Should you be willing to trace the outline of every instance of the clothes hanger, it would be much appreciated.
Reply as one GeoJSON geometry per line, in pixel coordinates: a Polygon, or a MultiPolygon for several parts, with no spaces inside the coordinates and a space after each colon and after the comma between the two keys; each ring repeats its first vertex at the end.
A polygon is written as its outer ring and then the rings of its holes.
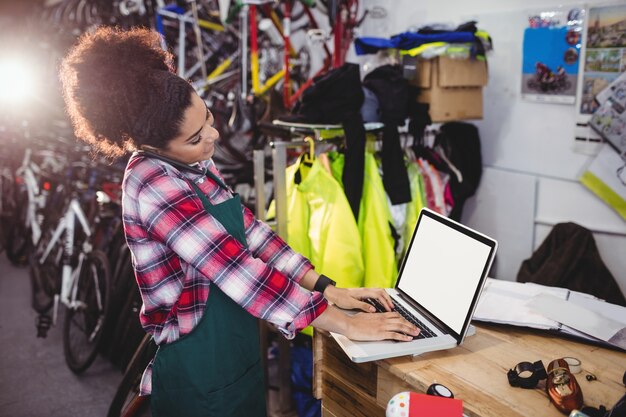
{"type": "Polygon", "coordinates": [[[309,136],[305,137],[303,140],[309,144],[309,152],[304,154],[303,157],[302,162],[309,165],[309,166],[312,165],[315,159],[315,142],[313,138],[309,136]]]}
{"type": "Polygon", "coordinates": [[[440,146],[442,145],[436,145],[434,149],[446,163],[451,171],[452,171],[457,178],[458,183],[462,183],[463,181],[463,177],[461,171],[450,161],[446,155],[444,149],[440,146]]]}

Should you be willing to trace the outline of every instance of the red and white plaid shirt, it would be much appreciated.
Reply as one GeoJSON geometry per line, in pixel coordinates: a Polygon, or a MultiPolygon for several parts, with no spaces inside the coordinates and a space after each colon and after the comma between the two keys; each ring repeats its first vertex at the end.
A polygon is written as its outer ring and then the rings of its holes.
{"type": "MultiPolygon", "coordinates": [[[[196,183],[214,205],[233,197],[231,192],[225,190],[204,175],[183,171],[160,160],[135,154],[129,160],[123,184],[123,220],[126,239],[131,252],[135,275],[144,302],[139,317],[145,330],[152,335],[157,344],[170,343],[193,330],[203,316],[211,282],[254,316],[274,323],[286,337],[293,338],[296,332],[307,326],[327,308],[327,302],[320,293],[307,291],[298,284],[304,275],[313,267],[307,259],[295,252],[265,224],[257,220],[247,208],[242,207],[248,249],[244,248],[217,220],[207,213],[189,181],[196,183]]],[[[141,395],[151,393],[151,364],[144,373],[141,386],[141,395]]],[[[209,170],[221,178],[212,161],[203,161],[199,166],[209,170]]]]}

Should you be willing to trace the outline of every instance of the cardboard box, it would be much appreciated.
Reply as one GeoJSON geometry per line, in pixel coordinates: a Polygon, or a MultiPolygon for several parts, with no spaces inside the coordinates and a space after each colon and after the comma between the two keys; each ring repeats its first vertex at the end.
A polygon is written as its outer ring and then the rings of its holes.
{"type": "Polygon", "coordinates": [[[430,60],[418,60],[416,68],[416,75],[412,83],[421,89],[417,101],[430,104],[429,112],[433,122],[443,122],[456,120],[479,119],[483,117],[483,108],[482,89],[487,83],[488,77],[487,64],[483,61],[454,59],[444,57],[440,57],[430,60]]]}

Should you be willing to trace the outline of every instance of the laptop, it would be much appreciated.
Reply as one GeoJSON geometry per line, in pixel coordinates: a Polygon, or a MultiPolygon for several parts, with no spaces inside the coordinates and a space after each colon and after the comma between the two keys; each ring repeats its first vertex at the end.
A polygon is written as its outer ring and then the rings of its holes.
{"type": "Polygon", "coordinates": [[[428,352],[452,348],[461,344],[468,333],[472,316],[496,253],[497,244],[495,240],[424,207],[420,213],[411,241],[399,272],[395,288],[386,289],[397,307],[396,311],[404,310],[424,325],[417,339],[406,342],[390,341],[361,342],[351,340],[342,335],[330,332],[334,338],[352,361],[359,363],[406,355],[416,355],[428,352]]]}

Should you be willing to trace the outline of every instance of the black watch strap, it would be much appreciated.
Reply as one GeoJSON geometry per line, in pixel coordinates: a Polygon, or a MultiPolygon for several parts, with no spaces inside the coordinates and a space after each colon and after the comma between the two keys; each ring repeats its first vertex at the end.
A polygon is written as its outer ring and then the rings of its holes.
{"type": "Polygon", "coordinates": [[[334,287],[337,283],[328,277],[320,273],[319,277],[314,286],[314,291],[317,291],[321,293],[324,293],[324,291],[328,285],[333,285],[334,287]]]}
{"type": "Polygon", "coordinates": [[[508,370],[507,376],[510,385],[514,387],[519,387],[529,389],[535,388],[540,380],[547,378],[547,374],[543,364],[540,360],[533,363],[527,362],[521,362],[516,365],[515,368],[508,370]],[[521,376],[521,374],[527,375],[529,376],[521,376]]]}

